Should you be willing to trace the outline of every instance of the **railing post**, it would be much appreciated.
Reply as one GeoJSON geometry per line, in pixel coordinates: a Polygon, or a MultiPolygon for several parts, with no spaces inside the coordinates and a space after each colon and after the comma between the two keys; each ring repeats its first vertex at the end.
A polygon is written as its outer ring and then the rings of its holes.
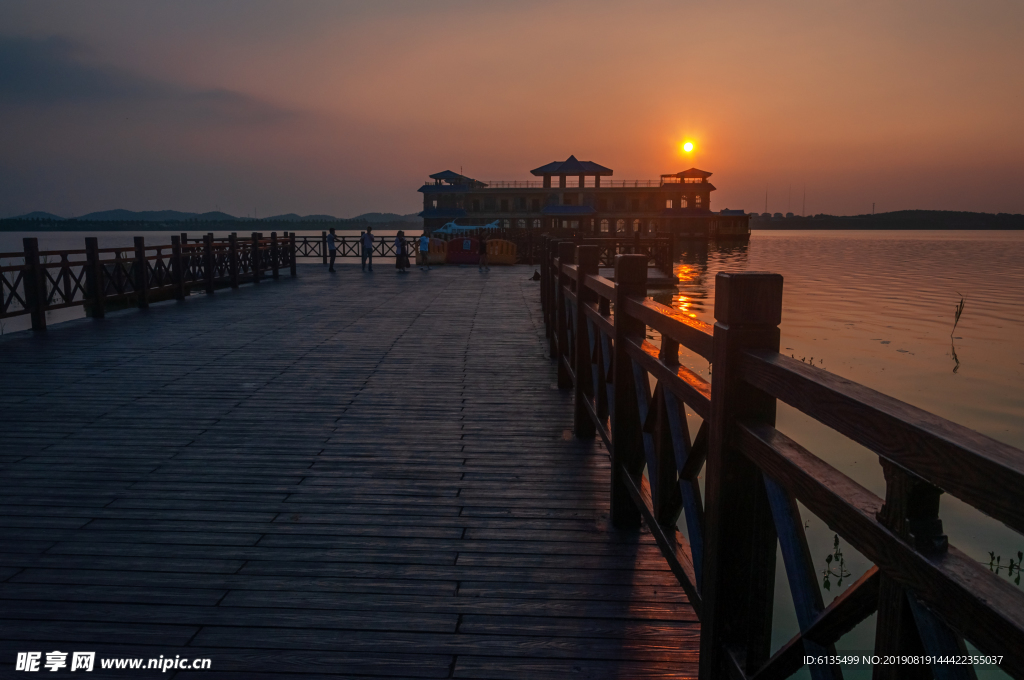
{"type": "Polygon", "coordinates": [[[23,275],[26,307],[30,310],[31,326],[34,331],[46,331],[46,325],[45,311],[46,297],[45,275],[41,266],[37,238],[23,238],[24,258],[27,268],[23,275]]]}
{"type": "Polygon", "coordinates": [[[290,274],[293,278],[297,276],[296,238],[296,236],[294,232],[289,233],[289,252],[290,274]]]}
{"type": "Polygon", "coordinates": [[[206,294],[211,295],[214,293],[215,261],[213,250],[213,238],[212,234],[207,234],[203,236],[204,250],[204,260],[205,264],[204,269],[206,294]]]}
{"type": "Polygon", "coordinates": [[[148,264],[146,258],[145,244],[144,237],[140,236],[135,236],[134,241],[135,266],[133,283],[137,296],[137,304],[140,309],[148,308],[148,264]]]}
{"type": "Polygon", "coordinates": [[[237,289],[239,286],[239,255],[238,248],[237,233],[233,232],[229,236],[229,268],[230,284],[232,289],[237,289]]]}
{"type": "Polygon", "coordinates": [[[585,404],[594,396],[594,387],[592,378],[589,324],[585,307],[597,301],[598,296],[585,285],[586,276],[598,274],[598,254],[596,246],[577,246],[576,251],[577,277],[576,293],[577,297],[577,305],[575,323],[575,361],[574,370],[576,378],[574,408],[574,434],[580,438],[593,438],[596,434],[596,427],[585,404]]]}
{"type": "Polygon", "coordinates": [[[271,233],[271,254],[272,274],[272,278],[276,280],[279,279],[279,247],[277,234],[276,231],[271,233]]]}
{"type": "Polygon", "coordinates": [[[547,274],[547,299],[548,303],[547,320],[547,333],[549,340],[549,357],[556,360],[558,356],[557,335],[557,325],[558,273],[556,267],[558,240],[550,239],[545,257],[548,263],[547,274]]]}
{"type": "Polygon", "coordinates": [[[624,481],[624,476],[642,467],[644,459],[642,432],[632,366],[632,360],[627,351],[628,339],[642,340],[645,336],[645,324],[630,317],[624,311],[626,298],[641,300],[646,297],[647,277],[647,258],[643,255],[618,255],[615,259],[615,279],[616,289],[614,317],[613,379],[614,399],[610,405],[612,435],[610,512],[612,521],[618,528],[638,528],[641,522],[641,515],[624,481]]]}
{"type": "Polygon", "coordinates": [[[180,300],[184,300],[186,294],[184,257],[182,249],[182,241],[180,236],[171,236],[172,245],[171,272],[175,299],[180,300]]]}
{"type": "Polygon", "coordinates": [[[321,239],[322,261],[324,265],[328,264],[327,234],[326,231],[322,231],[321,239]]]}
{"type": "Polygon", "coordinates": [[[570,241],[560,242],[558,249],[559,266],[555,277],[557,281],[556,314],[556,324],[558,351],[558,388],[567,389],[573,387],[573,379],[568,366],[571,357],[570,334],[570,326],[571,320],[568,308],[568,298],[564,295],[565,291],[570,285],[570,278],[563,270],[563,265],[573,263],[575,259],[575,244],[570,241]]]}
{"type": "Polygon", "coordinates": [[[98,249],[98,241],[96,237],[85,237],[86,259],[86,298],[92,300],[90,316],[94,318],[103,318],[105,314],[104,296],[105,290],[104,270],[100,260],[98,249]]]}
{"type": "Polygon", "coordinates": [[[251,258],[250,256],[252,270],[253,284],[259,284],[261,275],[260,264],[260,237],[257,232],[253,232],[251,238],[251,258]]]}
{"type": "Polygon", "coordinates": [[[761,471],[731,444],[738,422],[775,425],[776,400],[743,382],[739,371],[743,352],[750,349],[779,350],[783,278],[766,272],[720,273],[716,278],[711,409],[708,423],[709,445],[705,474],[706,490],[700,658],[699,679],[706,680],[728,676],[726,655],[732,653],[743,671],[750,674],[769,658],[777,544],[777,536],[761,471]]]}
{"type": "Polygon", "coordinates": [[[540,290],[542,310],[542,317],[544,321],[545,329],[545,338],[550,334],[548,315],[548,305],[547,290],[548,282],[547,237],[543,237],[541,242],[540,269],[541,276],[540,285],[540,290]]]}
{"type": "MultiPolygon", "coordinates": [[[[968,655],[962,639],[916,601],[913,594],[884,572],[880,576],[874,653],[878,655],[968,655]]],[[[888,461],[881,459],[886,485],[885,501],[877,516],[879,522],[920,552],[930,556],[938,556],[948,551],[948,541],[943,532],[942,521],[938,518],[941,490],[917,478],[888,461]]],[[[875,668],[874,680],[928,679],[932,677],[926,666],[905,668],[875,668]]],[[[975,677],[972,675],[949,675],[949,677],[975,677]]]]}

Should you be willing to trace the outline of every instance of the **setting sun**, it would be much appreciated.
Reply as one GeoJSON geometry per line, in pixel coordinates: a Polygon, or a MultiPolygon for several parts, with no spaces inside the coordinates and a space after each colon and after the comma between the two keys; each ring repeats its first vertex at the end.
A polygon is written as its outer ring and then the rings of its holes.
{"type": "Polygon", "coordinates": [[[688,141],[688,142],[683,143],[682,148],[684,152],[688,153],[692,151],[694,147],[693,143],[688,141]]]}

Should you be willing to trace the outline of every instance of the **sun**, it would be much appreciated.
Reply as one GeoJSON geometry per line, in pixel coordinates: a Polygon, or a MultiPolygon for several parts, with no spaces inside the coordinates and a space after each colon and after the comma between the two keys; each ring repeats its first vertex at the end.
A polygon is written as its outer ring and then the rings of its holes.
{"type": "Polygon", "coordinates": [[[693,151],[694,146],[692,142],[686,141],[682,146],[683,151],[687,153],[689,153],[693,151]]]}

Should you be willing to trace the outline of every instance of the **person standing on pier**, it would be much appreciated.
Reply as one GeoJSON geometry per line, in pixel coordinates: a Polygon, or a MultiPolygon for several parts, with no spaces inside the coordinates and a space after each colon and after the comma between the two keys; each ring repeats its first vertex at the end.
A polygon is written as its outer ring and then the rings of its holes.
{"type": "Polygon", "coordinates": [[[429,242],[430,240],[428,234],[424,231],[419,240],[419,250],[421,269],[431,270],[429,259],[429,242]]]}
{"type": "Polygon", "coordinates": [[[334,267],[337,253],[335,227],[329,228],[329,233],[327,239],[327,244],[329,256],[329,272],[335,272],[334,267]]]}
{"type": "Polygon", "coordinates": [[[361,243],[361,259],[363,272],[367,270],[367,263],[369,266],[369,271],[372,272],[372,263],[374,240],[372,233],[372,226],[368,226],[366,232],[362,233],[360,237],[361,243]]]}
{"type": "Polygon", "coordinates": [[[405,235],[403,230],[399,230],[395,238],[394,244],[394,248],[396,259],[396,267],[400,273],[406,273],[409,266],[409,260],[405,235]]]}

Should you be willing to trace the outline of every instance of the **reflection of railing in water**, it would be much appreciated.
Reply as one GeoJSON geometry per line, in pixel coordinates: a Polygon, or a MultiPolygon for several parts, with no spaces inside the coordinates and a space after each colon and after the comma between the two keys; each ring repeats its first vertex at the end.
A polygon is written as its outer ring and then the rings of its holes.
{"type": "Polygon", "coordinates": [[[151,302],[173,298],[182,299],[194,289],[202,289],[211,295],[217,287],[235,287],[244,282],[258,283],[266,271],[276,280],[284,267],[295,277],[294,234],[279,239],[275,231],[267,238],[256,232],[251,237],[214,239],[211,233],[198,240],[188,240],[186,235],[172,236],[170,245],[146,245],[144,237],[135,237],[133,246],[100,249],[96,237],[85,237],[85,250],[39,251],[37,238],[24,238],[24,253],[0,253],[0,261],[21,260],[20,264],[0,265],[0,319],[30,314],[33,330],[46,330],[46,312],[83,305],[91,317],[103,317],[107,307],[134,305],[144,308],[151,302]]]}
{"type": "MultiPolygon", "coordinates": [[[[626,254],[615,259],[615,283],[599,276],[599,253],[596,247],[550,240],[542,260],[541,298],[551,357],[557,361],[558,386],[575,391],[574,431],[579,438],[602,436],[612,460],[611,517],[624,529],[646,523],[701,619],[701,678],[784,678],[803,667],[805,655],[831,655],[840,637],[877,611],[874,655],[957,657],[966,654],[965,638],[1014,677],[1024,677],[1024,593],[948,543],[939,518],[939,496],[947,492],[1019,532],[1024,530],[1024,506],[1019,501],[1024,482],[1024,452],[778,352],[783,277],[764,273],[720,273],[716,278],[715,327],[646,298],[647,259],[626,254]],[[784,402],[878,454],[886,481],[884,501],[775,429],[776,400],[784,402]],[[875,564],[829,605],[824,604],[805,536],[798,501],[875,564]],[[773,655],[770,648],[776,548],[780,545],[800,632],[773,655]],[[714,367],[711,383],[679,364],[680,346],[704,358],[714,367]],[[686,408],[703,420],[694,438],[689,435],[686,408]],[[660,350],[644,338],[649,327],[662,335],[660,350]],[[682,515],[689,541],[675,528],[682,515]],[[697,475],[705,471],[704,501],[697,475]]],[[[905,666],[876,667],[876,677],[905,678],[905,666]]],[[[839,677],[836,666],[811,665],[814,679],[839,677]]],[[[973,677],[973,669],[961,666],[950,677],[973,677]]]]}

